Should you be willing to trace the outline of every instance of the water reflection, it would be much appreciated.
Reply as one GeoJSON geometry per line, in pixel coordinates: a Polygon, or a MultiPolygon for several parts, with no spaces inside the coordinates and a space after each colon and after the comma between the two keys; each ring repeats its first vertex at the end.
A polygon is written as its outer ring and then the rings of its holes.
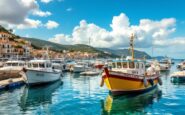
{"type": "Polygon", "coordinates": [[[106,100],[101,102],[102,106],[102,113],[103,115],[110,114],[120,114],[120,113],[124,114],[133,113],[131,114],[141,113],[145,113],[145,108],[152,104],[156,101],[157,101],[161,98],[162,92],[157,88],[153,90],[152,91],[141,95],[133,96],[130,95],[118,97],[113,97],[109,94],[106,98],[106,100]]]}
{"type": "Polygon", "coordinates": [[[41,105],[52,104],[52,93],[64,83],[61,81],[56,81],[58,82],[54,82],[54,83],[42,86],[32,87],[25,86],[23,90],[23,92],[20,98],[20,102],[19,105],[22,110],[22,111],[26,111],[33,108],[41,105]]]}

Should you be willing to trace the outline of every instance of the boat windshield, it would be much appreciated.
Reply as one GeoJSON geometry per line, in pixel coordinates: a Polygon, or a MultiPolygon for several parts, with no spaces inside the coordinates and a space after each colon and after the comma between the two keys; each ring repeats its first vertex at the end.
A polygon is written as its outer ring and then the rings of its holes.
{"type": "Polygon", "coordinates": [[[6,66],[18,66],[18,63],[6,63],[6,66]]]}
{"type": "Polygon", "coordinates": [[[45,68],[45,64],[43,63],[39,63],[39,68],[45,68]]]}
{"type": "Polygon", "coordinates": [[[38,68],[38,63],[32,63],[33,68],[38,68]]]}
{"type": "Polygon", "coordinates": [[[129,68],[135,68],[135,63],[133,62],[129,62],[129,68]]]}
{"type": "Polygon", "coordinates": [[[51,67],[51,63],[46,63],[46,67],[49,68],[51,67]]]}
{"type": "Polygon", "coordinates": [[[58,60],[54,60],[54,61],[51,62],[53,63],[60,63],[62,62],[58,60]]]}

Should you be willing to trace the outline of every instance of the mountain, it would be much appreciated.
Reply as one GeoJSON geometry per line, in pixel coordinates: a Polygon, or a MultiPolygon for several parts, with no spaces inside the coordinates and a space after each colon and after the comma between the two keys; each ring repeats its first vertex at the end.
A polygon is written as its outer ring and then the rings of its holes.
{"type": "Polygon", "coordinates": [[[52,42],[39,39],[31,38],[23,38],[26,40],[31,42],[32,46],[36,49],[40,49],[44,47],[44,46],[48,46],[52,49],[51,50],[59,52],[63,52],[61,51],[66,50],[72,52],[80,51],[81,52],[97,53],[98,53],[98,57],[117,57],[117,55],[104,53],[104,52],[97,49],[93,47],[86,45],[82,44],[68,45],[64,45],[56,43],[54,43],[52,42]]]}
{"type": "MultiPolygon", "coordinates": [[[[123,56],[121,55],[128,56],[129,54],[129,53],[128,49],[116,49],[100,48],[96,48],[86,45],[82,44],[68,45],[64,45],[56,43],[54,43],[49,41],[33,38],[25,38],[12,34],[13,30],[12,29],[8,30],[4,28],[4,27],[0,25],[0,32],[4,32],[14,35],[13,39],[15,39],[19,38],[24,39],[31,42],[33,48],[37,49],[41,49],[45,46],[49,46],[51,49],[52,50],[58,52],[63,52],[63,50],[66,50],[72,52],[80,51],[81,52],[98,53],[98,57],[104,57],[102,58],[109,57],[114,57],[112,58],[123,56]]],[[[135,50],[135,57],[138,58],[144,58],[142,57],[146,56],[146,58],[151,58],[147,53],[135,50]]]]}
{"type": "MultiPolygon", "coordinates": [[[[123,56],[125,57],[130,55],[130,51],[127,49],[116,49],[102,48],[97,48],[100,50],[107,53],[116,55],[120,57],[123,56]]],[[[149,55],[145,52],[140,51],[136,50],[134,50],[135,58],[143,58],[145,56],[146,59],[151,59],[151,56],[149,55]]]]}

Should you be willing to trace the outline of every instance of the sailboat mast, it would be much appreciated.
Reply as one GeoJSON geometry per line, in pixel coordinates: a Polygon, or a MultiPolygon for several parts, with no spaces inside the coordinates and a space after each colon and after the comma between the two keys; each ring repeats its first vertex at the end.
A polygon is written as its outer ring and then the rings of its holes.
{"type": "Polygon", "coordinates": [[[132,61],[134,61],[134,34],[132,32],[130,39],[130,46],[132,57],[132,61]]]}

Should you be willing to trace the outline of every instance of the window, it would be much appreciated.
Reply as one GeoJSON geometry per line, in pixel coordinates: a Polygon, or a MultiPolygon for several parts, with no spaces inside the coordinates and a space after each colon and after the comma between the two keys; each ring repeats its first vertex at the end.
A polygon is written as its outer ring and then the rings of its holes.
{"type": "Polygon", "coordinates": [[[24,64],[23,63],[19,63],[19,66],[24,66],[24,64]]]}
{"type": "Polygon", "coordinates": [[[37,63],[33,63],[33,68],[38,68],[38,64],[37,63]]]}
{"type": "Polygon", "coordinates": [[[139,63],[136,63],[136,67],[138,70],[139,66],[139,63]]]}
{"type": "Polygon", "coordinates": [[[12,63],[12,66],[18,66],[18,63],[12,63]]]}
{"type": "Polygon", "coordinates": [[[45,68],[45,67],[44,63],[39,63],[39,67],[41,68],[45,68]]]}
{"type": "Polygon", "coordinates": [[[127,68],[127,62],[122,62],[123,68],[127,68]]]}
{"type": "Polygon", "coordinates": [[[28,65],[28,68],[31,68],[32,66],[32,64],[30,62],[28,65]]]}
{"type": "Polygon", "coordinates": [[[47,68],[51,67],[51,65],[52,64],[48,63],[46,65],[47,68]]]}
{"type": "Polygon", "coordinates": [[[135,66],[134,62],[129,62],[129,68],[135,68],[135,66]]]}
{"type": "Polygon", "coordinates": [[[114,63],[112,63],[112,68],[116,68],[116,64],[114,63]]]}
{"type": "Polygon", "coordinates": [[[122,68],[121,63],[122,62],[117,62],[117,68],[122,68]]]}
{"type": "Polygon", "coordinates": [[[141,64],[141,68],[144,68],[144,66],[142,62],[141,64]]]}

